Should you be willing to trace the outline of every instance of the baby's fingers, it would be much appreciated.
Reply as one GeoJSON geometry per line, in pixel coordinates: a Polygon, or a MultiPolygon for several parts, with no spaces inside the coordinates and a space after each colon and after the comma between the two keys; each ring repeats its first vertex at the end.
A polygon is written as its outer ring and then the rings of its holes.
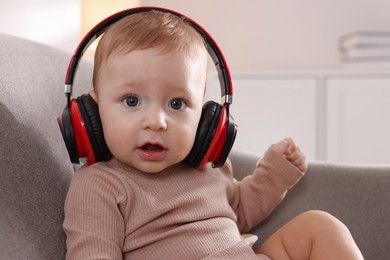
{"type": "Polygon", "coordinates": [[[271,149],[272,149],[278,154],[282,156],[288,153],[289,147],[290,145],[288,140],[286,139],[284,139],[280,141],[272,145],[271,144],[271,149]]]}
{"type": "Polygon", "coordinates": [[[307,164],[305,155],[300,151],[299,147],[296,147],[295,151],[287,155],[286,154],[286,159],[289,161],[302,172],[306,171],[307,167],[307,164]]]}

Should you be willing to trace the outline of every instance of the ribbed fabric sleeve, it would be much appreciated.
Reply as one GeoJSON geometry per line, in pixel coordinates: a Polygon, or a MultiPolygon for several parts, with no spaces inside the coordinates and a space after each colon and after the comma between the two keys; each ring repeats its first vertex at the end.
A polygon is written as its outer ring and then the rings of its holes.
{"type": "Polygon", "coordinates": [[[256,240],[255,236],[242,235],[264,219],[281,200],[287,191],[302,175],[297,169],[270,149],[264,156],[262,164],[251,175],[239,182],[235,181],[229,161],[224,167],[215,169],[208,166],[199,171],[180,164],[171,167],[157,174],[144,173],[125,165],[114,159],[107,162],[97,163],[89,167],[83,166],[73,177],[65,204],[65,216],[64,227],[67,237],[67,259],[239,259],[265,259],[254,253],[251,246],[256,240]]]}
{"type": "Polygon", "coordinates": [[[275,207],[279,204],[284,197],[286,193],[303,175],[297,168],[292,166],[288,161],[278,155],[271,149],[269,149],[262,159],[260,167],[257,167],[252,175],[245,177],[241,182],[237,183],[239,187],[234,200],[232,206],[238,218],[237,224],[241,232],[244,233],[248,232],[270,214],[275,207]]]}
{"type": "Polygon", "coordinates": [[[125,237],[125,228],[123,216],[117,205],[123,205],[124,208],[127,203],[127,197],[123,185],[115,176],[99,171],[94,171],[88,168],[82,168],[75,176],[68,192],[65,210],[66,214],[65,222],[66,226],[68,252],[67,259],[122,259],[123,242],[125,237]]]}

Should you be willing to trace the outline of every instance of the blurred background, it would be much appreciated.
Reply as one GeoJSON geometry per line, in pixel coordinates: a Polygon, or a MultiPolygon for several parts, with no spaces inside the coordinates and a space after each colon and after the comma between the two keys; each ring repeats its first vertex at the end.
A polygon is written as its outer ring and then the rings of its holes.
{"type": "MultiPolygon", "coordinates": [[[[390,0],[293,0],[289,1],[271,0],[249,1],[203,0],[191,1],[169,0],[162,1],[150,0],[127,1],[119,0],[0,0],[0,32],[19,36],[53,46],[71,54],[84,34],[103,18],[119,10],[140,5],[165,7],[181,12],[201,24],[216,40],[225,54],[234,80],[234,101],[231,111],[240,127],[235,148],[260,154],[272,143],[286,136],[294,137],[310,159],[346,163],[375,164],[390,164],[389,148],[390,144],[390,30],[390,0]]],[[[219,92],[218,82],[210,71],[209,82],[211,89],[210,98],[218,98],[219,92]]]]}

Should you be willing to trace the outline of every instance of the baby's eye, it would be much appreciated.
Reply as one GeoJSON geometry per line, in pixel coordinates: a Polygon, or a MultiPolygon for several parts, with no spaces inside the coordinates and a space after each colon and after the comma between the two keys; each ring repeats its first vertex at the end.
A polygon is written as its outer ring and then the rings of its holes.
{"type": "Polygon", "coordinates": [[[183,100],[179,98],[174,98],[176,99],[171,100],[169,106],[175,110],[179,110],[182,109],[185,104],[183,100]]]}
{"type": "Polygon", "coordinates": [[[130,107],[135,107],[139,105],[140,103],[139,98],[135,96],[128,96],[124,98],[122,102],[127,106],[130,107]]]}

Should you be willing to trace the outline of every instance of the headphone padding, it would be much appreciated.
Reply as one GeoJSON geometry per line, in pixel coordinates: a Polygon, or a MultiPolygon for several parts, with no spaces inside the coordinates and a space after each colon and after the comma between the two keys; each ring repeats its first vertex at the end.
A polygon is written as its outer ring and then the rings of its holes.
{"type": "Polygon", "coordinates": [[[198,127],[193,147],[191,151],[185,160],[186,164],[197,168],[202,161],[206,154],[209,148],[212,141],[217,128],[222,110],[222,106],[214,101],[208,101],[203,107],[202,113],[198,127]]]}
{"type": "Polygon", "coordinates": [[[66,105],[65,109],[63,111],[62,116],[58,117],[57,120],[64,141],[71,161],[73,163],[79,163],[79,158],[77,150],[77,146],[75,140],[69,110],[69,105],[66,105]]]}
{"type": "Polygon", "coordinates": [[[80,112],[83,116],[85,125],[87,130],[91,145],[92,145],[96,161],[104,161],[108,160],[111,156],[111,154],[104,139],[104,135],[97,104],[89,94],[85,94],[77,98],[79,105],[80,112]]]}

